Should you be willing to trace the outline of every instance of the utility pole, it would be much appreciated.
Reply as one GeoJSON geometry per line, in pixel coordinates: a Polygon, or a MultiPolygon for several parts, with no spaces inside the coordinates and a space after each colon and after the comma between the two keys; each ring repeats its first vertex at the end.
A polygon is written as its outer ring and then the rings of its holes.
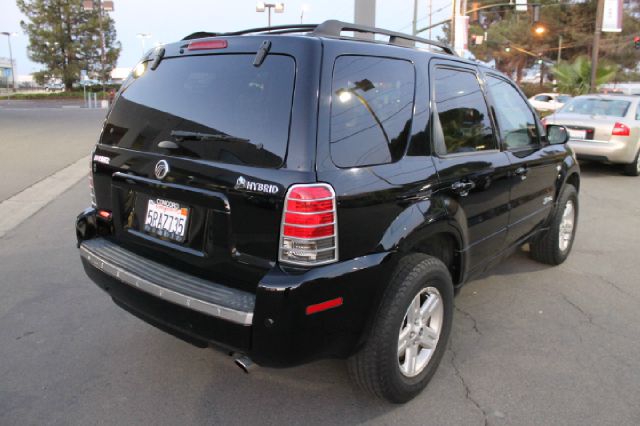
{"type": "Polygon", "coordinates": [[[561,57],[562,47],[563,38],[562,35],[559,35],[558,56],[557,54],[557,63],[558,65],[561,61],[561,57]]]}
{"type": "Polygon", "coordinates": [[[595,94],[596,88],[596,81],[598,61],[599,49],[600,36],[602,28],[603,15],[604,7],[604,0],[598,0],[596,14],[596,19],[593,43],[592,50],[591,73],[590,82],[590,92],[595,94]]]}

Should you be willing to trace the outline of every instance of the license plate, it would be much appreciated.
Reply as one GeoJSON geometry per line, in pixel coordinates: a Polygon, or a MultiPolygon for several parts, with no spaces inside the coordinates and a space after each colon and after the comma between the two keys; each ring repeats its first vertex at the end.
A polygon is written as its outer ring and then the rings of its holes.
{"type": "Polygon", "coordinates": [[[571,139],[586,139],[586,130],[582,130],[568,129],[569,130],[569,134],[571,139]]]}
{"type": "Polygon", "coordinates": [[[180,206],[180,203],[162,199],[149,199],[145,219],[144,230],[155,235],[173,240],[179,242],[184,242],[189,212],[188,208],[180,206]]]}

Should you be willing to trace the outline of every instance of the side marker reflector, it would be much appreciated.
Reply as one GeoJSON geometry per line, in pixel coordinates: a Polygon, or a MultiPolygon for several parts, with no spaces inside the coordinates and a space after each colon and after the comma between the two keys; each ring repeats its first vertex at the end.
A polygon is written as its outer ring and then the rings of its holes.
{"type": "Polygon", "coordinates": [[[104,210],[98,210],[98,214],[101,218],[109,220],[110,218],[111,220],[111,212],[104,210]]]}
{"type": "Polygon", "coordinates": [[[337,298],[333,299],[327,301],[312,305],[307,306],[306,311],[306,315],[310,315],[330,309],[338,307],[343,304],[343,300],[342,296],[337,298]]]}

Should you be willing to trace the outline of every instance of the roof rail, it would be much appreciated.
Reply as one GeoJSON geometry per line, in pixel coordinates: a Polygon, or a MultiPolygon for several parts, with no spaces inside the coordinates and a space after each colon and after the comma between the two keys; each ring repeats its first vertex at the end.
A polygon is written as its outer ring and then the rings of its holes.
{"type": "Polygon", "coordinates": [[[389,35],[389,39],[388,43],[403,46],[413,46],[413,42],[417,42],[437,47],[449,54],[457,56],[455,52],[449,45],[431,40],[383,29],[344,22],[336,20],[328,20],[315,27],[313,34],[334,37],[340,37],[343,31],[350,31],[364,33],[389,35]]]}
{"type": "Polygon", "coordinates": [[[395,45],[407,47],[413,47],[416,42],[436,47],[451,55],[457,56],[455,52],[449,45],[431,40],[383,29],[344,22],[337,20],[328,20],[320,24],[307,24],[285,25],[266,27],[261,27],[231,32],[220,33],[210,32],[195,32],[182,39],[187,40],[198,38],[222,36],[231,36],[261,33],[272,34],[281,34],[301,32],[308,32],[318,36],[341,37],[342,31],[350,31],[362,33],[380,34],[389,36],[388,43],[395,45]]]}
{"type": "Polygon", "coordinates": [[[295,25],[285,25],[266,27],[261,27],[237,31],[218,34],[219,35],[229,36],[249,34],[256,33],[283,33],[302,32],[306,32],[314,30],[318,25],[316,24],[299,24],[295,25]]]}

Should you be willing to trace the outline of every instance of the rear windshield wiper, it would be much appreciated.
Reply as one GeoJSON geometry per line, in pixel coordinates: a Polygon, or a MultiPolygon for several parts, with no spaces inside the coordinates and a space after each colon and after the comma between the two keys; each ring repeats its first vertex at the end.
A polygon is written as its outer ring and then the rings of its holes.
{"type": "Polygon", "coordinates": [[[249,140],[222,133],[209,133],[186,131],[178,130],[174,130],[169,134],[173,137],[179,142],[185,140],[212,140],[223,141],[228,140],[249,142],[249,140]]]}

